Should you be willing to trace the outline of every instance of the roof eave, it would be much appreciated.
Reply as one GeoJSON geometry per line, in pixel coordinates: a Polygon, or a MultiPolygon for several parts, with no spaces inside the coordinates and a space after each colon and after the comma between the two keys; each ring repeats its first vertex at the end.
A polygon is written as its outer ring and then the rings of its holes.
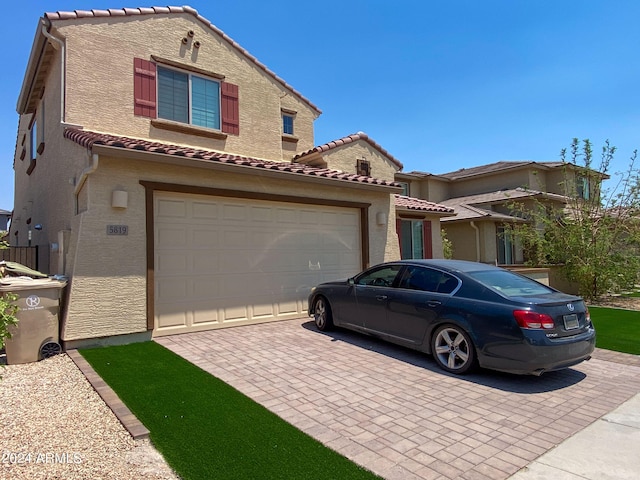
{"type": "Polygon", "coordinates": [[[18,114],[28,113],[27,110],[29,99],[32,93],[34,83],[47,42],[46,38],[42,33],[42,28],[50,29],[50,21],[47,26],[47,21],[41,17],[38,23],[31,49],[30,54],[17,103],[16,110],[18,114]]]}
{"type": "Polygon", "coordinates": [[[178,156],[170,154],[130,149],[106,145],[94,144],[90,147],[92,153],[111,157],[132,159],[167,164],[180,165],[238,173],[283,179],[284,178],[291,179],[294,175],[297,181],[336,186],[341,185],[359,189],[381,191],[396,193],[403,188],[390,185],[386,185],[367,183],[363,183],[342,179],[330,178],[298,173],[267,169],[259,167],[224,163],[205,159],[192,158],[184,156],[178,156]]]}

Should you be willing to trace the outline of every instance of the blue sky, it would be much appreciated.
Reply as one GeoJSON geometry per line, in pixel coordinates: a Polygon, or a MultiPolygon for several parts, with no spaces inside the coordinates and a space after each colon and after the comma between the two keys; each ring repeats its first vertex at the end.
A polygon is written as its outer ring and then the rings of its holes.
{"type": "MultiPolygon", "coordinates": [[[[286,2],[266,0],[235,0],[231,2],[192,0],[189,4],[324,111],[314,126],[316,145],[359,131],[365,132],[405,165],[404,171],[418,170],[438,174],[501,160],[558,160],[560,149],[568,146],[574,137],[591,139],[598,152],[606,139],[619,148],[611,172],[624,170],[634,149],[640,148],[640,3],[636,0],[399,0],[335,0],[286,2]]],[[[5,70],[0,79],[0,209],[13,209],[13,159],[16,140],[17,118],[15,108],[38,19],[46,11],[151,6],[159,3],[119,3],[101,1],[30,0],[11,10],[3,29],[6,42],[0,54],[5,70]]]]}

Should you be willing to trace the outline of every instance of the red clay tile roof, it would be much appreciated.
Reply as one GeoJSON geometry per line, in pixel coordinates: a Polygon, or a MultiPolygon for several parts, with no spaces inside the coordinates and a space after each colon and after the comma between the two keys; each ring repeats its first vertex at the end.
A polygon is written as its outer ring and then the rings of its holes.
{"type": "Polygon", "coordinates": [[[64,130],[64,137],[90,150],[93,145],[99,145],[152,153],[163,154],[235,165],[261,168],[266,170],[277,171],[366,184],[385,186],[400,187],[398,183],[361,175],[347,173],[335,170],[311,167],[301,164],[282,161],[271,161],[231,154],[205,150],[191,147],[174,145],[151,141],[94,132],[71,127],[64,130]]]}
{"type": "Polygon", "coordinates": [[[173,14],[186,13],[191,14],[220,36],[251,61],[260,69],[272,77],[279,83],[292,92],[311,107],[319,114],[323,112],[309,100],[269,69],[246,50],[237,43],[221,30],[204,17],[198,14],[197,10],[189,6],[168,6],[166,7],[130,8],[100,10],[102,9],[65,11],[47,12],[43,15],[50,21],[71,20],[90,18],[114,17],[148,15],[159,14],[173,14]]]}
{"type": "Polygon", "coordinates": [[[306,156],[316,153],[323,153],[344,145],[355,142],[359,140],[364,140],[393,162],[401,171],[404,165],[396,159],[386,150],[380,145],[373,140],[366,134],[362,132],[359,132],[324,144],[313,148],[297,155],[293,158],[293,162],[302,159],[306,156]]]}
{"type": "Polygon", "coordinates": [[[402,207],[411,210],[425,211],[443,213],[448,213],[453,214],[455,209],[439,204],[421,199],[395,194],[395,203],[396,207],[402,207]]]}

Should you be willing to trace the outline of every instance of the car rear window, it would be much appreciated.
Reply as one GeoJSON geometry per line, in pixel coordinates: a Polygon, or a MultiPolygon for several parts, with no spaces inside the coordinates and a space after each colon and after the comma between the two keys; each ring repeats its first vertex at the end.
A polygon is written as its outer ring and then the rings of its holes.
{"type": "Polygon", "coordinates": [[[496,291],[505,296],[510,297],[544,295],[555,291],[546,286],[533,280],[523,276],[515,274],[506,270],[490,270],[482,271],[468,272],[468,275],[489,288],[496,291]]]}

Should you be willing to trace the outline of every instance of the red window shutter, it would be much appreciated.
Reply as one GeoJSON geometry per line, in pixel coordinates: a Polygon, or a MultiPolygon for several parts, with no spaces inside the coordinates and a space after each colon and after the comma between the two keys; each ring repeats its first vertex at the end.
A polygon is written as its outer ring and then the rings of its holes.
{"type": "Polygon", "coordinates": [[[157,114],[156,99],[156,63],[138,58],[134,58],[134,115],[152,118],[156,118],[157,114]]]}
{"type": "Polygon", "coordinates": [[[397,218],[396,221],[396,231],[399,243],[400,253],[400,257],[403,258],[402,255],[402,246],[401,227],[401,219],[397,218]]]}
{"type": "Polygon", "coordinates": [[[432,239],[432,226],[431,221],[424,220],[423,223],[423,254],[425,259],[429,259],[433,258],[432,239]]]}
{"type": "Polygon", "coordinates": [[[239,135],[239,99],[238,86],[231,83],[221,82],[221,94],[222,106],[221,111],[222,123],[222,130],[223,132],[235,135],[239,135]]]}

